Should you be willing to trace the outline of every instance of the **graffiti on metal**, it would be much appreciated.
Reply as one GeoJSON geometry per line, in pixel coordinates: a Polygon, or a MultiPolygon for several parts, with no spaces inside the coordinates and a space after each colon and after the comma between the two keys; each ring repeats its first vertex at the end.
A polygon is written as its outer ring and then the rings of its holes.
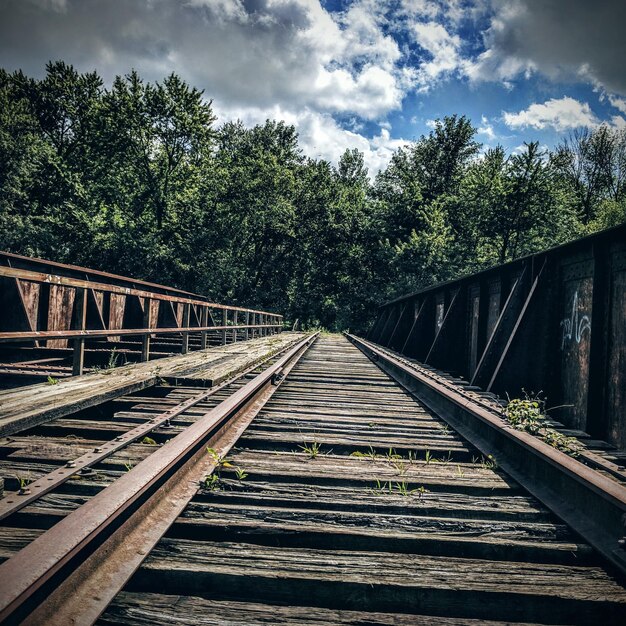
{"type": "Polygon", "coordinates": [[[581,315],[579,311],[579,304],[578,291],[576,291],[573,298],[571,313],[569,317],[565,318],[560,321],[560,326],[562,330],[562,336],[561,351],[565,348],[567,342],[574,341],[579,345],[585,332],[591,333],[591,319],[589,315],[581,315]]]}

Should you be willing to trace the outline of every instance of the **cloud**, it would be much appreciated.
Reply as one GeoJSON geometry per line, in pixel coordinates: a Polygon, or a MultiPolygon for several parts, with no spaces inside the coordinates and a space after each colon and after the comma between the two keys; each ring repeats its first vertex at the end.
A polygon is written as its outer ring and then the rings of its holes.
{"type": "Polygon", "coordinates": [[[626,94],[626,73],[623,68],[626,55],[626,38],[623,33],[626,20],[626,3],[621,0],[516,0],[492,1],[494,13],[484,37],[486,50],[467,68],[467,75],[474,80],[509,80],[522,75],[528,76],[539,72],[553,80],[576,81],[582,79],[616,94],[626,94]]]}
{"type": "Polygon", "coordinates": [[[477,134],[485,136],[489,142],[493,142],[497,139],[497,135],[494,130],[493,125],[489,121],[489,120],[484,114],[481,118],[481,124],[477,130],[477,134]]]}
{"type": "Polygon", "coordinates": [[[626,129],[626,119],[619,115],[615,115],[617,116],[612,116],[611,121],[611,125],[618,130],[622,130],[626,129]]]}
{"type": "Polygon", "coordinates": [[[608,98],[611,105],[616,108],[621,112],[626,114],[626,98],[620,98],[614,95],[609,95],[608,98]]]}
{"type": "Polygon", "coordinates": [[[394,151],[410,142],[403,139],[391,138],[389,129],[385,123],[379,127],[379,134],[368,138],[363,135],[339,125],[331,115],[307,109],[294,112],[275,106],[266,109],[257,107],[233,107],[224,108],[217,105],[215,109],[220,121],[240,120],[247,126],[262,124],[268,119],[281,120],[296,127],[299,135],[299,143],[305,155],[314,159],[324,159],[336,164],[345,150],[355,148],[364,153],[365,163],[372,178],[387,165],[394,151]]]}
{"type": "Polygon", "coordinates": [[[582,103],[570,97],[564,97],[559,99],[551,99],[541,104],[537,103],[531,104],[528,108],[517,113],[504,112],[503,117],[505,124],[512,129],[517,129],[530,127],[540,130],[551,127],[560,132],[565,130],[587,126],[592,127],[598,125],[599,121],[592,111],[588,103],[582,103]]]}
{"type": "Polygon", "coordinates": [[[0,61],[6,69],[23,69],[31,75],[41,75],[46,60],[63,58],[83,71],[96,69],[108,81],[134,67],[148,80],[157,80],[174,70],[190,83],[205,89],[208,96],[229,103],[253,106],[268,106],[277,103],[294,108],[308,107],[331,113],[353,113],[367,119],[374,119],[400,107],[404,93],[398,63],[402,55],[393,37],[386,34],[363,2],[355,2],[345,14],[331,14],[324,9],[318,0],[189,0],[183,3],[164,0],[126,0],[112,7],[109,0],[54,0],[4,0],[0,16],[0,61]]]}
{"type": "Polygon", "coordinates": [[[427,88],[444,74],[448,74],[459,68],[461,61],[459,53],[461,42],[459,35],[451,35],[444,26],[436,22],[417,22],[412,27],[415,42],[428,53],[430,59],[422,64],[419,68],[417,76],[418,82],[423,88],[427,88]]]}

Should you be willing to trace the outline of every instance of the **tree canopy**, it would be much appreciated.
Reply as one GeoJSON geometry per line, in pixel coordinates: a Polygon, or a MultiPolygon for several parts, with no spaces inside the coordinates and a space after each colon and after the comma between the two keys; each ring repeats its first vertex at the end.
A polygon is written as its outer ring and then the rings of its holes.
{"type": "Polygon", "coordinates": [[[626,131],[603,126],[573,134],[550,152],[531,141],[512,155],[499,146],[484,150],[476,140],[476,129],[466,117],[454,115],[437,120],[431,133],[396,151],[387,166],[370,181],[361,152],[347,149],[336,166],[324,160],[305,158],[294,127],[273,119],[249,129],[240,122],[217,123],[210,99],[173,74],[156,83],[145,83],[136,72],[117,78],[108,89],[96,73],[81,74],[64,62],[54,62],[41,80],[0,70],[0,249],[83,265],[171,285],[205,294],[215,300],[284,312],[288,320],[331,328],[364,328],[372,318],[379,303],[404,292],[492,265],[626,221],[626,131]]]}

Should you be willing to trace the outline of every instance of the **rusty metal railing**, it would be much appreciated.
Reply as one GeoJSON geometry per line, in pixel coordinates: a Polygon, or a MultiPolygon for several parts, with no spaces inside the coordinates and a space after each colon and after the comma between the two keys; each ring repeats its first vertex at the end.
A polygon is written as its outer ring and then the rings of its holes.
{"type": "Polygon", "coordinates": [[[550,415],[570,428],[585,431],[595,438],[605,440],[620,448],[626,447],[626,370],[626,224],[459,279],[409,294],[383,305],[367,338],[378,345],[390,348],[410,358],[461,377],[484,390],[515,397],[527,391],[543,391],[554,410],[550,415]]]}
{"type": "Polygon", "coordinates": [[[151,359],[151,342],[160,341],[166,352],[178,351],[185,355],[191,348],[206,349],[210,340],[223,344],[273,334],[282,330],[282,316],[275,313],[210,302],[204,297],[181,290],[94,270],[6,253],[0,253],[0,343],[56,350],[72,349],[72,371],[75,376],[84,372],[86,342],[104,341],[110,349],[130,338],[140,338],[141,344],[136,348],[142,362],[151,359]]]}

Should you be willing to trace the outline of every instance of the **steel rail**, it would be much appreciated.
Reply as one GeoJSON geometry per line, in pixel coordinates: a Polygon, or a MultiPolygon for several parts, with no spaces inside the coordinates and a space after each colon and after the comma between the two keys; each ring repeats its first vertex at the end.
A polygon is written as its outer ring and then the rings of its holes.
{"type": "Polygon", "coordinates": [[[269,361],[278,357],[290,348],[287,346],[275,354],[248,368],[244,371],[216,386],[201,392],[179,403],[174,407],[153,416],[145,422],[108,442],[99,445],[89,452],[68,461],[62,466],[42,476],[29,484],[25,489],[0,498],[0,521],[57,488],[81,472],[104,460],[125,447],[150,433],[157,428],[168,424],[173,419],[227,387],[243,378],[269,361]]]}
{"type": "Polygon", "coordinates": [[[104,597],[122,587],[149,552],[129,539],[131,532],[139,533],[145,544],[154,545],[197,491],[199,477],[215,468],[216,460],[203,450],[207,443],[214,445],[224,438],[223,449],[230,448],[259,410],[259,396],[270,396],[281,373],[310,346],[318,333],[299,342],[276,362],[153,454],[79,508],[71,513],[0,566],[0,620],[22,620],[28,617],[28,623],[91,623],[105,607],[104,597]],[[114,550],[121,551],[122,557],[102,563],[103,557],[114,550]],[[69,605],[76,611],[70,621],[62,607],[69,605]],[[35,609],[29,605],[29,600],[41,605],[35,609]],[[43,606],[37,592],[46,596],[43,606]],[[75,592],[79,585],[86,593],[75,592]],[[57,588],[50,591],[46,582],[57,588]]]}
{"type": "Polygon", "coordinates": [[[0,277],[15,278],[38,283],[88,289],[124,295],[129,295],[158,300],[197,305],[205,308],[244,312],[281,317],[280,315],[274,313],[215,303],[204,300],[179,296],[173,296],[166,294],[110,284],[40,272],[9,267],[0,266],[0,277]]]}
{"type": "Polygon", "coordinates": [[[30,340],[41,340],[75,338],[87,338],[116,336],[162,335],[167,334],[196,333],[210,331],[224,331],[271,328],[282,328],[282,323],[274,324],[228,325],[197,327],[181,327],[130,329],[119,329],[71,330],[39,331],[15,331],[0,332],[0,343],[30,340]]]}
{"type": "Polygon", "coordinates": [[[466,394],[445,384],[417,366],[409,365],[375,344],[347,333],[347,338],[383,370],[484,454],[494,456],[500,468],[519,483],[580,535],[614,566],[622,575],[626,575],[625,527],[626,521],[626,488],[620,484],[550,446],[532,435],[507,426],[497,414],[466,394]]]}

